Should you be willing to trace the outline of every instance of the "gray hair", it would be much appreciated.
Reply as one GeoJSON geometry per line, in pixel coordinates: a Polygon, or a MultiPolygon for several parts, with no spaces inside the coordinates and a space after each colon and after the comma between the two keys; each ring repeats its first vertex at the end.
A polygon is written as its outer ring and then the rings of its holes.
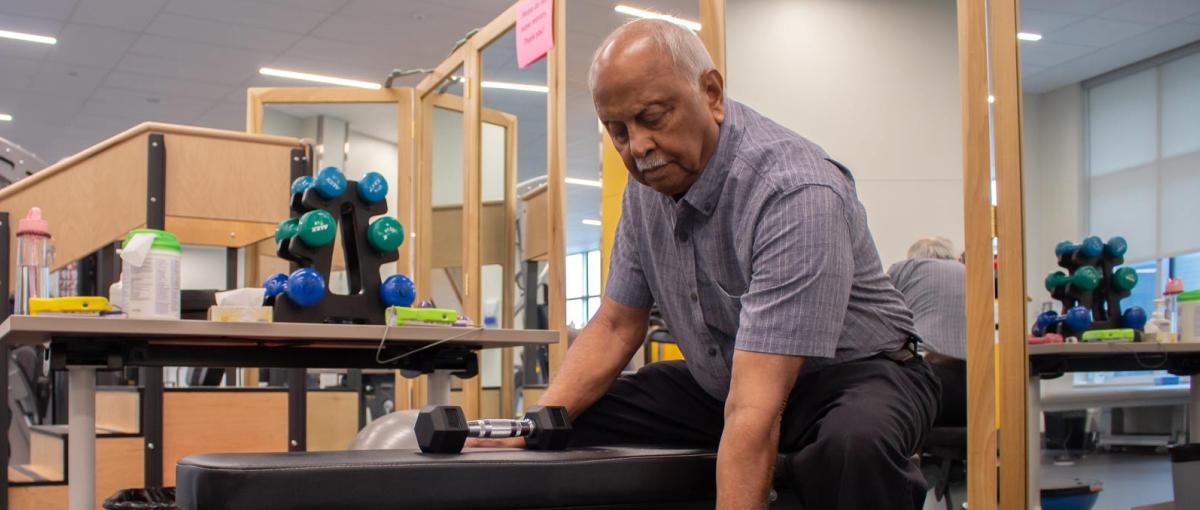
{"type": "Polygon", "coordinates": [[[908,250],[907,255],[909,259],[922,258],[927,258],[951,260],[956,259],[953,243],[948,239],[941,237],[927,237],[919,240],[912,244],[908,250]]]}
{"type": "Polygon", "coordinates": [[[698,36],[689,29],[664,20],[654,19],[638,19],[627,23],[615,30],[603,41],[594,54],[589,70],[588,81],[589,90],[594,90],[596,75],[597,63],[603,51],[628,30],[641,30],[658,49],[666,53],[672,60],[675,71],[688,78],[697,79],[702,73],[716,68],[711,57],[698,36]]]}

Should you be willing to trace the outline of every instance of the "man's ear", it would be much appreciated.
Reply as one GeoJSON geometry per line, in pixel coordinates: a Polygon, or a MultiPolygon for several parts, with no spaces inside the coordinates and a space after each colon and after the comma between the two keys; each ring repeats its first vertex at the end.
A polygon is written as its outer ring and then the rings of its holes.
{"type": "Polygon", "coordinates": [[[705,96],[707,106],[717,123],[723,122],[725,113],[724,108],[724,101],[723,78],[719,71],[715,69],[711,69],[701,74],[700,79],[700,87],[705,96]]]}

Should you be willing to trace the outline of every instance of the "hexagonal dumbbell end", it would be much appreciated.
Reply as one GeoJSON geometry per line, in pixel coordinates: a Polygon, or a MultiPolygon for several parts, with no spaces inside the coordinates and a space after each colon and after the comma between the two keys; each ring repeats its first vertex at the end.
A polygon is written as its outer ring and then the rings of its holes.
{"type": "Polygon", "coordinates": [[[569,415],[565,407],[557,406],[531,406],[524,417],[535,424],[535,432],[526,438],[526,448],[536,450],[564,450],[567,446],[571,428],[569,415]]]}
{"type": "Polygon", "coordinates": [[[414,426],[414,433],[421,451],[427,453],[443,453],[452,454],[461,452],[468,434],[468,426],[462,411],[459,407],[444,405],[432,405],[421,408],[414,426]]]}

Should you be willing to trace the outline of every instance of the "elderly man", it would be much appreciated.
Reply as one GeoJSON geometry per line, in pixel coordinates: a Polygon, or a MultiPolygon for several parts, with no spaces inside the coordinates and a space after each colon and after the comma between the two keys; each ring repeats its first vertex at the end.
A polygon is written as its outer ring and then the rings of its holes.
{"type": "Polygon", "coordinates": [[[883,272],[850,172],[829,158],[820,147],[725,96],[723,79],[695,34],[664,21],[641,20],[623,26],[608,37],[595,54],[589,77],[596,110],[630,173],[602,306],[567,352],[566,359],[540,403],[567,406],[573,418],[572,443],[578,445],[630,443],[717,446],[718,508],[763,508],[767,503],[777,452],[794,452],[792,470],[806,508],[826,510],[912,508],[924,500],[924,479],[911,461],[936,413],[938,384],[915,350],[916,336],[910,312],[883,272]],[[652,302],[658,304],[687,361],[655,363],[630,376],[617,376],[642,343],[652,302]]]}
{"type": "Polygon", "coordinates": [[[924,356],[941,382],[942,390],[940,410],[934,425],[961,427],[966,426],[966,345],[965,266],[955,258],[953,244],[945,238],[932,237],[918,240],[908,250],[907,259],[890,267],[888,273],[895,287],[903,294],[906,304],[913,311],[916,329],[923,341],[924,356]]]}

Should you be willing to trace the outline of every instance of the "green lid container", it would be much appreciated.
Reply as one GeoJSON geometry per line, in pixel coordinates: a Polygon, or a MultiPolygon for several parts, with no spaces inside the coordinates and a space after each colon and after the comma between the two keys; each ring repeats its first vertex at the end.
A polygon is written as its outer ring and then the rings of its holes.
{"type": "Polygon", "coordinates": [[[1178,302],[1191,301],[1196,301],[1200,300],[1200,290],[1191,290],[1193,291],[1188,291],[1178,294],[1177,298],[1176,298],[1178,302]]]}
{"type": "Polygon", "coordinates": [[[181,246],[177,238],[174,234],[162,230],[152,229],[136,229],[129,232],[122,244],[123,249],[134,235],[146,233],[155,234],[156,236],[151,246],[151,249],[160,249],[181,252],[181,246]]]}

